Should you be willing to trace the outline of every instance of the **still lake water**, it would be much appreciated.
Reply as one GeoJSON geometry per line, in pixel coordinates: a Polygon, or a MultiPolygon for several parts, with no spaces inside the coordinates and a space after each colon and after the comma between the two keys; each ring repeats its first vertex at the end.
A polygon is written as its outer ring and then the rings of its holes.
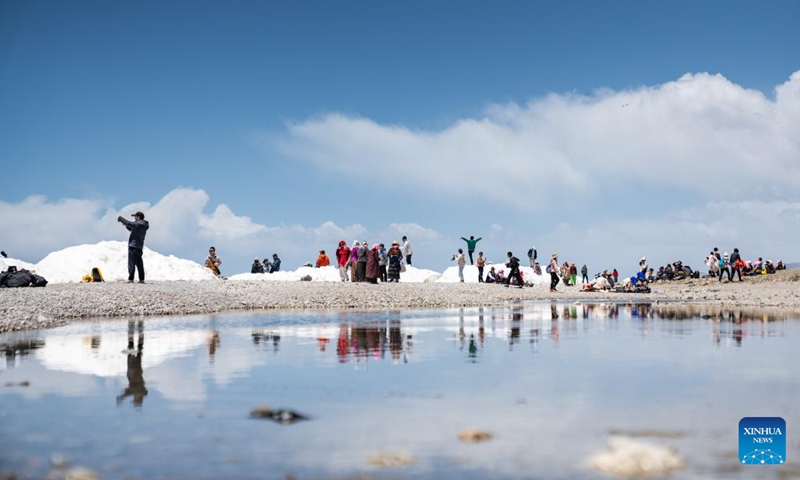
{"type": "Polygon", "coordinates": [[[531,303],[495,307],[413,311],[240,313],[79,323],[58,329],[0,335],[5,357],[0,359],[0,478],[12,472],[18,478],[63,477],[62,463],[87,467],[103,478],[249,479],[464,478],[608,478],[587,467],[587,458],[605,450],[613,434],[674,448],[687,464],[669,478],[800,478],[800,333],[800,317],[663,305],[531,303]],[[779,466],[741,466],[738,460],[738,423],[742,416],[784,417],[787,424],[787,463],[779,466]],[[249,413],[260,404],[298,412],[310,418],[290,424],[251,418],[249,413]],[[458,434],[471,428],[489,432],[494,438],[478,444],[459,441],[458,434]]]}

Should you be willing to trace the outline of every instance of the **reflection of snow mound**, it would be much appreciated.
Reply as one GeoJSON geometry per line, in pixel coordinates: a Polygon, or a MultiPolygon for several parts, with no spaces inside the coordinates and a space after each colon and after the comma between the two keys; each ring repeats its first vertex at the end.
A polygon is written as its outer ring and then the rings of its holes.
{"type": "Polygon", "coordinates": [[[609,441],[610,450],[596,454],[589,458],[589,466],[595,470],[620,477],[637,477],[661,475],[683,467],[686,462],[670,448],[624,437],[612,437],[609,441]]]}
{"type": "Polygon", "coordinates": [[[784,463],[783,457],[777,453],[772,451],[769,449],[757,449],[748,453],[742,457],[742,463],[751,465],[762,464],[780,464],[784,463]]]}
{"type": "MultiPolygon", "coordinates": [[[[36,351],[36,356],[44,366],[50,369],[107,377],[127,376],[127,355],[122,353],[128,346],[128,335],[124,332],[108,332],[94,336],[90,334],[82,335],[50,335],[45,340],[45,346],[36,351]]],[[[156,365],[170,359],[187,355],[190,350],[205,344],[208,338],[208,332],[198,331],[151,331],[145,330],[141,366],[145,369],[156,365]]],[[[133,339],[135,343],[138,339],[138,332],[133,339]]]]}
{"type": "MultiPolygon", "coordinates": [[[[107,281],[126,279],[128,275],[127,264],[128,247],[126,242],[116,241],[106,241],[93,245],[80,245],[71,247],[49,254],[35,266],[36,272],[52,283],[79,282],[84,275],[89,274],[93,267],[99,267],[107,281]]],[[[143,257],[146,276],[146,280],[160,281],[181,280],[207,280],[216,278],[211,271],[198,263],[173,256],[165,256],[145,247],[143,257]]]]}

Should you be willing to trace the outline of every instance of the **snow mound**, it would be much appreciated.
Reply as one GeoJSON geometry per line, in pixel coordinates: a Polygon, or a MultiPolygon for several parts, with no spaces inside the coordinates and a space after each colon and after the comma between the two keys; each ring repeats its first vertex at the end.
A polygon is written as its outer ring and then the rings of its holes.
{"type": "MultiPolygon", "coordinates": [[[[126,241],[105,241],[94,245],[81,245],[69,247],[49,254],[36,265],[34,269],[51,283],[59,283],[80,282],[83,276],[90,273],[93,267],[99,267],[106,281],[127,280],[128,274],[127,266],[128,248],[126,241]]],[[[195,262],[170,255],[166,256],[145,247],[143,253],[143,258],[146,281],[205,280],[216,279],[215,275],[210,270],[195,262]]]]}
{"type": "MultiPolygon", "coordinates": [[[[545,283],[541,275],[536,275],[531,267],[520,266],[520,271],[525,282],[531,282],[534,284],[541,284],[545,283]]],[[[458,275],[458,266],[453,266],[447,268],[441,275],[437,282],[444,282],[449,283],[460,282],[458,275]]],[[[466,265],[463,272],[465,283],[478,283],[478,266],[466,265]]],[[[483,270],[484,279],[493,265],[496,271],[502,270],[507,277],[510,269],[503,264],[491,264],[487,263],[483,270]]],[[[549,283],[549,275],[546,283],[549,283]]]]}
{"type": "Polygon", "coordinates": [[[662,476],[685,466],[685,461],[671,448],[625,437],[614,437],[609,440],[609,450],[596,454],[589,458],[588,463],[589,467],[597,471],[615,476],[619,478],[662,476]]]}
{"type": "Polygon", "coordinates": [[[6,272],[9,266],[15,266],[19,270],[24,269],[32,271],[35,270],[35,265],[19,260],[12,258],[4,258],[0,257],[0,272],[6,272]]]}
{"type": "MultiPolygon", "coordinates": [[[[300,281],[301,278],[307,275],[311,277],[313,282],[340,282],[341,280],[338,267],[330,266],[318,268],[308,267],[301,267],[293,271],[282,271],[269,274],[259,274],[243,273],[230,276],[227,280],[238,281],[300,281]]],[[[421,269],[411,266],[406,266],[406,271],[400,274],[401,282],[418,283],[426,282],[439,277],[439,273],[431,270],[421,269]]]]}

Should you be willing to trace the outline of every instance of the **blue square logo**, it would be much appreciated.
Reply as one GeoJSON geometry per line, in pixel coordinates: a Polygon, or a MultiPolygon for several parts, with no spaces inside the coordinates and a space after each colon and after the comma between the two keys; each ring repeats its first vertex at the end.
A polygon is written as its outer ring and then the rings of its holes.
{"type": "Polygon", "coordinates": [[[739,458],[741,463],[747,465],[779,465],[786,462],[786,423],[784,419],[779,417],[745,417],[739,421],[739,458]]]}

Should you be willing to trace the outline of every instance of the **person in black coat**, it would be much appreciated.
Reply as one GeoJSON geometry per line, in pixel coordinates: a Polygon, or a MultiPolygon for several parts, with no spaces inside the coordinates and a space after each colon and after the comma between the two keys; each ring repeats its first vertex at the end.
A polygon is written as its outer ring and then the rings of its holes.
{"type": "Polygon", "coordinates": [[[130,233],[128,245],[128,272],[129,270],[128,282],[133,284],[135,270],[138,269],[139,283],[145,283],[145,275],[143,261],[142,257],[145,237],[150,223],[144,219],[145,215],[140,211],[130,215],[134,217],[133,223],[119,215],[118,222],[122,223],[130,233]]]}

